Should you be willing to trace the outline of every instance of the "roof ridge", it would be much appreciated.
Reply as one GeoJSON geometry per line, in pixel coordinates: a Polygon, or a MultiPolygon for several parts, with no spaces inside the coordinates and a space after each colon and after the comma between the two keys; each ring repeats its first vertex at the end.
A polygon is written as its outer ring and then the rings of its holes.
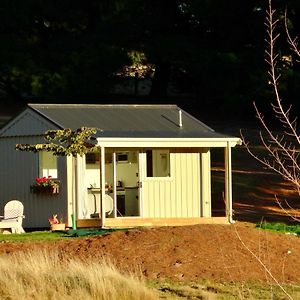
{"type": "Polygon", "coordinates": [[[32,108],[52,107],[126,107],[126,108],[130,107],[145,108],[150,107],[154,108],[157,107],[176,108],[180,109],[179,108],[176,104],[82,104],[73,104],[55,103],[57,104],[49,103],[28,103],[27,105],[32,108]]]}

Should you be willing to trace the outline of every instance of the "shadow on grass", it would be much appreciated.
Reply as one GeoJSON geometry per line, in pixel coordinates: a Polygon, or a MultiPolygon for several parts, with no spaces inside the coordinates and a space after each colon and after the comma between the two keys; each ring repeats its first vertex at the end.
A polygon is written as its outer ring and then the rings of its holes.
{"type": "MultiPolygon", "coordinates": [[[[244,171],[234,170],[232,178],[233,182],[233,201],[234,219],[237,220],[257,223],[263,220],[270,222],[276,222],[293,223],[295,222],[286,212],[294,216],[300,218],[300,203],[299,196],[290,184],[281,180],[280,176],[271,173],[259,171],[244,171]],[[282,209],[276,200],[277,198],[286,211],[282,209]]],[[[224,205],[223,196],[219,196],[224,192],[224,171],[212,171],[212,193],[213,209],[220,206],[220,202],[224,205]]]]}
{"type": "MultiPolygon", "coordinates": [[[[269,170],[263,169],[262,165],[248,154],[245,148],[243,146],[232,149],[232,178],[233,200],[234,219],[236,220],[256,223],[264,220],[270,222],[275,222],[294,223],[293,219],[280,207],[276,200],[277,199],[288,213],[296,217],[300,217],[300,202],[299,195],[294,189],[292,185],[285,181],[278,175],[273,173],[269,170]]],[[[224,197],[224,182],[225,178],[224,169],[224,149],[212,149],[212,210],[214,215],[223,210],[223,215],[225,210],[224,197]]],[[[247,131],[252,140],[252,147],[258,155],[263,157],[267,156],[267,152],[254,137],[258,136],[257,130],[247,131]]]]}
{"type": "Polygon", "coordinates": [[[71,229],[66,232],[66,235],[69,237],[78,237],[93,236],[104,235],[109,234],[116,231],[125,231],[129,230],[125,228],[119,229],[101,229],[97,228],[99,229],[81,229],[73,230],[71,229]]]}

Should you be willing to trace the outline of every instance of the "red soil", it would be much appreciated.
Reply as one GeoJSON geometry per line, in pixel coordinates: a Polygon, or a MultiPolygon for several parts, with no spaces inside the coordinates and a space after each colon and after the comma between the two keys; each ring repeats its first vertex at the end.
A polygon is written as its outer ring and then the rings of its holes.
{"type": "Polygon", "coordinates": [[[239,281],[244,282],[251,281],[272,282],[269,276],[257,259],[246,249],[245,244],[260,259],[278,281],[286,283],[300,283],[300,271],[299,265],[300,257],[300,241],[298,237],[255,229],[251,224],[238,222],[234,225],[202,225],[179,227],[166,227],[142,229],[135,229],[127,231],[118,231],[104,236],[70,239],[54,242],[16,243],[0,243],[0,255],[9,255],[17,251],[34,250],[44,248],[50,251],[57,249],[63,259],[78,258],[90,262],[98,260],[102,257],[108,258],[124,270],[140,270],[146,278],[157,279],[165,279],[195,281],[202,279],[211,279],[217,281],[239,281]]]}

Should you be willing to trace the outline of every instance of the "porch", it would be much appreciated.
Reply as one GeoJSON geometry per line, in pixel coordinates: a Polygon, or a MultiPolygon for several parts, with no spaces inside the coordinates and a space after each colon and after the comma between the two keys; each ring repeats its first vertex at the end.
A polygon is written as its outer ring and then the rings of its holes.
{"type": "Polygon", "coordinates": [[[163,148],[120,148],[100,147],[99,152],[82,158],[77,166],[77,186],[78,194],[76,209],[77,220],[76,227],[81,228],[95,228],[99,227],[112,228],[147,226],[179,226],[201,224],[228,224],[232,222],[231,175],[231,145],[228,141],[224,146],[225,174],[225,208],[222,214],[213,215],[211,208],[211,192],[210,147],[178,148],[167,147],[163,148]],[[108,204],[106,198],[110,199],[108,204]]]}
{"type": "MultiPolygon", "coordinates": [[[[124,228],[139,227],[162,226],[184,226],[188,225],[209,224],[229,224],[228,217],[208,217],[186,218],[152,218],[130,217],[125,217],[121,218],[105,218],[105,228],[124,228]]],[[[92,219],[77,219],[77,228],[93,228],[102,227],[102,223],[100,218],[96,218],[92,219]]]]}

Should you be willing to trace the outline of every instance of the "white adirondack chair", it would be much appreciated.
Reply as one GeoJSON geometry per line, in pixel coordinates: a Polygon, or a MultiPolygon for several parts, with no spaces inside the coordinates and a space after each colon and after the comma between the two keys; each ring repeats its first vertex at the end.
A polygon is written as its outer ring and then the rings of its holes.
{"type": "Polygon", "coordinates": [[[23,214],[24,208],[23,204],[20,201],[16,200],[12,200],[8,202],[7,202],[4,208],[4,216],[0,216],[0,232],[6,232],[6,230],[10,230],[12,234],[13,233],[23,233],[25,232],[22,226],[22,224],[24,216],[23,214]]]}

